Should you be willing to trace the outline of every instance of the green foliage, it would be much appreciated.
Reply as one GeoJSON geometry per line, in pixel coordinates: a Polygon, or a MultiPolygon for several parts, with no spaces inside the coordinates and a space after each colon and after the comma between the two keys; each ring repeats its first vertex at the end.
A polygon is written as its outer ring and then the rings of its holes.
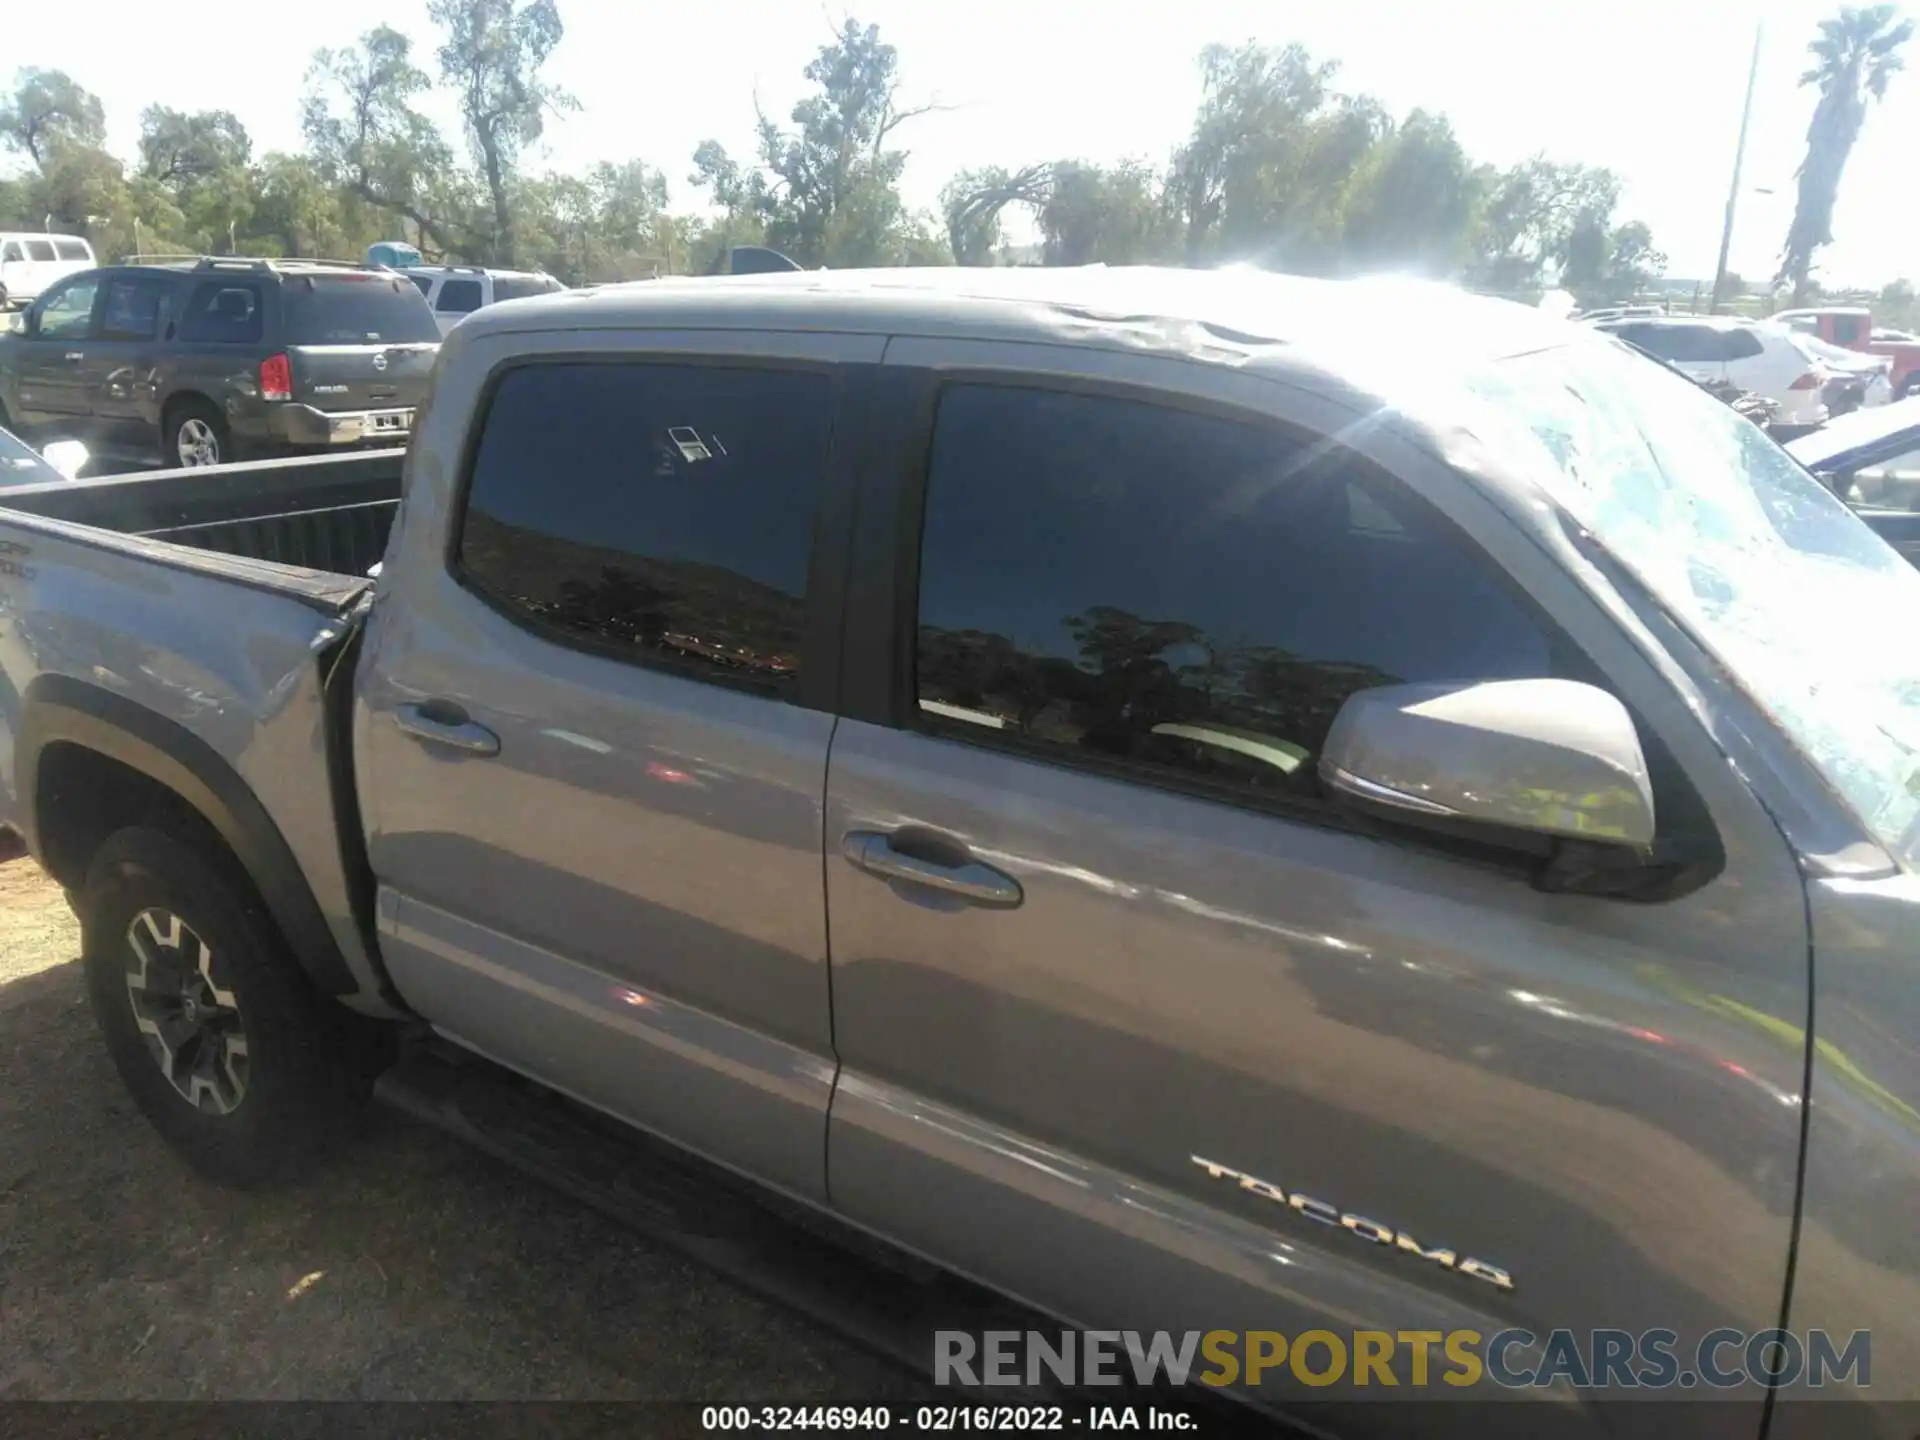
{"type": "MultiPolygon", "coordinates": [[[[61,71],[22,70],[0,104],[0,147],[21,157],[23,173],[0,180],[0,225],[37,228],[45,217],[90,235],[103,255],[163,250],[356,256],[377,239],[405,238],[434,260],[539,267],[573,284],[715,270],[737,244],[771,244],[805,265],[1006,264],[1033,238],[1042,263],[1254,264],[1316,274],[1407,270],[1522,294],[1561,284],[1586,303],[1633,294],[1664,266],[1646,226],[1619,218],[1620,182],[1605,170],[1538,157],[1503,171],[1473,163],[1444,117],[1418,110],[1398,119],[1374,98],[1341,90],[1338,67],[1297,46],[1209,46],[1199,58],[1201,99],[1189,132],[1163,164],[1066,158],[962,170],[941,192],[938,215],[917,213],[901,197],[904,126],[937,106],[903,101],[900,56],[874,26],[845,19],[803,68],[808,89],[782,121],[757,112],[751,157],[737,158],[712,139],[696,148],[687,182],[707,202],[703,213],[676,212],[666,175],[637,157],[572,174],[530,174],[522,160],[551,117],[575,104],[543,74],[564,33],[559,0],[429,0],[438,43],[425,59],[401,31],[379,25],[350,46],[316,51],[300,103],[303,149],[257,156],[241,120],[229,112],[146,109],[132,168],[105,152],[102,104],[61,71]],[[425,114],[436,92],[452,101],[462,132],[451,139],[425,114]]],[[[1860,78],[1869,93],[1892,61],[1860,78]]]]}
{"type": "Polygon", "coordinates": [[[1903,49],[1914,33],[1914,25],[1890,3],[1861,7],[1843,7],[1837,16],[1821,22],[1818,36],[1807,46],[1815,62],[1801,77],[1801,85],[1817,87],[1820,96],[1807,132],[1807,153],[1797,174],[1798,190],[1795,214],[1786,239],[1778,279],[1794,284],[1794,305],[1806,303],[1816,251],[1832,241],[1832,218],[1845,166],[1862,129],[1870,102],[1884,99],[1890,78],[1904,69],[1903,49]]]}

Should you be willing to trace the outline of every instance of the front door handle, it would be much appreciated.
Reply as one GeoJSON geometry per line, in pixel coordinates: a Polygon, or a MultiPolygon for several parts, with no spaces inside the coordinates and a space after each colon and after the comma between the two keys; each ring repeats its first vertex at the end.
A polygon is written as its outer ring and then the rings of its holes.
{"type": "Polygon", "coordinates": [[[404,733],[417,739],[479,755],[491,756],[499,753],[500,743],[495,733],[469,719],[464,709],[450,702],[435,700],[419,704],[400,704],[392,711],[395,724],[404,733]]]}
{"type": "Polygon", "coordinates": [[[80,363],[86,358],[83,352],[67,352],[64,356],[64,361],[72,363],[80,363]]]}
{"type": "Polygon", "coordinates": [[[857,868],[876,876],[917,885],[988,908],[1014,908],[1021,904],[1025,895],[1018,881],[996,869],[973,861],[950,865],[913,857],[895,848],[888,834],[869,831],[851,831],[842,836],[842,855],[857,868]]]}

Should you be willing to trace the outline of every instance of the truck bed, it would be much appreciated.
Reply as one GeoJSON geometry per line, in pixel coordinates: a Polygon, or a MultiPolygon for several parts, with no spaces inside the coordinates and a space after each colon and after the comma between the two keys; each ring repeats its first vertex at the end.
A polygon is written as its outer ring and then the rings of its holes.
{"type": "Polygon", "coordinates": [[[218,554],[363,578],[383,554],[399,500],[404,450],[384,450],[125,475],[13,488],[0,493],[0,508],[218,554]]]}

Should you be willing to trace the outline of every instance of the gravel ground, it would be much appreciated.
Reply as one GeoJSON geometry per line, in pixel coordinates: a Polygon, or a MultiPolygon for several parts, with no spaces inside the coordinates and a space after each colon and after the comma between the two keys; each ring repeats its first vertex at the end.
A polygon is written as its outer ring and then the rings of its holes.
{"type": "Polygon", "coordinates": [[[96,1037],[82,989],[77,928],[58,888],[27,859],[0,865],[0,1400],[533,1399],[807,1402],[905,1399],[918,1392],[914,1379],[437,1134],[382,1115],[366,1141],[299,1189],[263,1195],[232,1194],[197,1179],[172,1157],[127,1100],[96,1037]]]}

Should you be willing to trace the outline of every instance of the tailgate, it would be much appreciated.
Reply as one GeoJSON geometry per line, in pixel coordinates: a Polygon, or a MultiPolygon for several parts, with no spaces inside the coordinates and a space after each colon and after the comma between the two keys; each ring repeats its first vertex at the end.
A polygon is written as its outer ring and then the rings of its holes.
{"type": "Polygon", "coordinates": [[[437,351],[437,344],[291,345],[287,352],[292,370],[294,400],[328,413],[415,408],[425,400],[437,351]]]}

